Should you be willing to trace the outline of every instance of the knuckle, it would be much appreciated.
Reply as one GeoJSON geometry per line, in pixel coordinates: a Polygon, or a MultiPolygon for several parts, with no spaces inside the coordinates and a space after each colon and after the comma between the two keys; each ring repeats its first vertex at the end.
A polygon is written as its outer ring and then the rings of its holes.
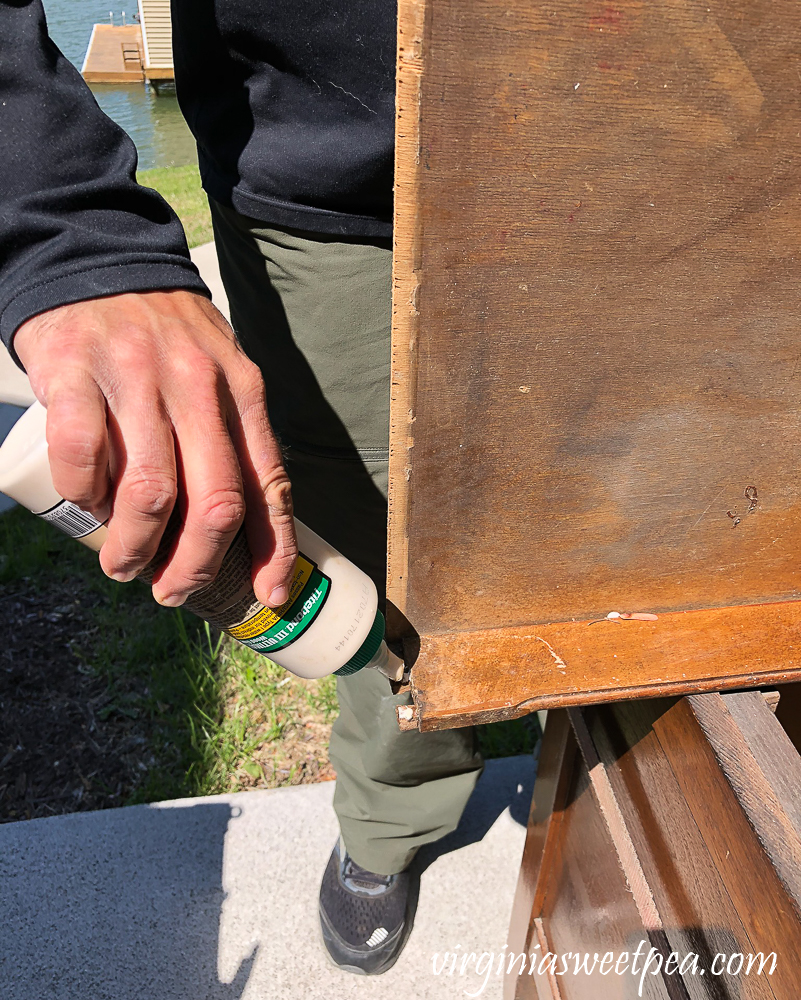
{"type": "Polygon", "coordinates": [[[103,549],[101,560],[105,573],[138,573],[148,564],[155,554],[160,540],[160,533],[154,532],[142,537],[139,531],[130,532],[117,521],[117,508],[115,507],[111,522],[113,541],[111,535],[103,549]]]}
{"type": "Polygon", "coordinates": [[[218,568],[215,566],[199,566],[185,572],[180,583],[180,589],[186,593],[194,593],[212,583],[218,575],[218,568]]]}
{"type": "Polygon", "coordinates": [[[241,525],[245,515],[245,505],[241,492],[232,489],[216,491],[198,505],[198,517],[202,524],[204,531],[218,535],[226,535],[241,525]]]}
{"type": "Polygon", "coordinates": [[[243,392],[263,393],[264,383],[260,368],[240,350],[236,350],[233,365],[233,375],[241,386],[243,392]]]}
{"type": "Polygon", "coordinates": [[[254,415],[261,419],[267,419],[265,388],[260,372],[256,369],[253,373],[249,372],[240,381],[237,387],[237,395],[238,407],[242,416],[246,418],[254,415]]]}
{"type": "Polygon", "coordinates": [[[283,469],[279,469],[273,478],[263,485],[265,497],[270,514],[274,516],[289,517],[293,514],[293,506],[290,482],[283,469]]]}
{"type": "Polygon", "coordinates": [[[188,595],[197,592],[212,583],[216,577],[217,571],[210,567],[198,566],[188,570],[184,570],[177,574],[162,578],[160,582],[161,587],[173,592],[188,595]]]}
{"type": "Polygon", "coordinates": [[[275,554],[274,560],[281,575],[290,575],[294,569],[297,558],[297,545],[290,548],[285,548],[275,554]]]}
{"type": "Polygon", "coordinates": [[[152,349],[146,344],[139,328],[131,325],[118,330],[113,346],[113,355],[118,369],[127,373],[152,368],[153,362],[152,349]]]}
{"type": "Polygon", "coordinates": [[[126,476],[120,488],[120,498],[135,512],[150,517],[158,517],[169,512],[174,505],[177,495],[177,485],[174,478],[162,471],[144,472],[140,470],[135,474],[126,476]]]}
{"type": "Polygon", "coordinates": [[[204,386],[216,386],[219,381],[219,371],[215,359],[204,351],[197,349],[188,348],[183,351],[177,352],[172,359],[172,366],[173,374],[178,381],[204,386]]]}
{"type": "Polygon", "coordinates": [[[137,572],[144,568],[151,558],[152,553],[148,548],[131,545],[121,545],[115,557],[109,567],[112,572],[121,572],[126,573],[137,572]]]}
{"type": "Polygon", "coordinates": [[[105,440],[103,436],[77,421],[60,421],[54,428],[48,428],[47,436],[50,453],[57,461],[81,471],[91,471],[102,462],[105,454],[105,440]]]}

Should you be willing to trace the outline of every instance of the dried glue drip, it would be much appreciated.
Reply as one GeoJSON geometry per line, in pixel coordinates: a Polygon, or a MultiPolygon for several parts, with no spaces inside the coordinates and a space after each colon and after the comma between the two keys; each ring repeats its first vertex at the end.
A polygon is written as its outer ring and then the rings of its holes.
{"type": "Polygon", "coordinates": [[[658,616],[651,613],[636,613],[612,611],[607,614],[604,619],[599,619],[588,622],[587,624],[590,625],[610,620],[613,621],[634,620],[639,621],[658,621],[658,616]]]}

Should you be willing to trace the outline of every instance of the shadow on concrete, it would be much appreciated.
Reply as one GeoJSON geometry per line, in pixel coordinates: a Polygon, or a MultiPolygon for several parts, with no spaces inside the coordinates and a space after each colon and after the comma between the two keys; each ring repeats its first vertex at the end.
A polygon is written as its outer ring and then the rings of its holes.
{"type": "MultiPolygon", "coordinates": [[[[143,806],[7,824],[0,827],[0,997],[7,1000],[235,1000],[244,997],[252,972],[261,987],[265,977],[284,976],[284,987],[269,995],[296,996],[284,988],[298,974],[287,941],[303,941],[310,950],[311,975],[327,991],[331,985],[316,940],[316,889],[327,854],[327,833],[307,838],[298,857],[290,850],[291,863],[307,865],[290,884],[297,893],[290,898],[273,850],[265,852],[252,837],[268,838],[285,851],[295,830],[335,826],[327,789],[289,789],[290,797],[253,798],[247,816],[235,805],[220,800],[185,801],[169,806],[143,806]],[[230,983],[221,983],[218,971],[224,903],[229,940],[258,925],[262,943],[249,949],[230,983]],[[226,836],[230,831],[237,842],[224,867],[226,836]],[[223,887],[223,871],[234,903],[232,912],[223,887]],[[234,834],[231,830],[241,814],[244,826],[234,834]]],[[[445,854],[481,841],[507,809],[516,823],[525,825],[535,776],[535,758],[521,756],[489,761],[457,829],[439,843],[423,849],[414,863],[419,874],[445,854]]],[[[494,855],[483,860],[489,866],[509,863],[494,855]]],[[[469,884],[466,867],[457,880],[469,884]]]]}
{"type": "Polygon", "coordinates": [[[537,767],[536,757],[526,755],[487,761],[485,769],[465,809],[457,829],[436,843],[424,846],[417,854],[414,865],[420,875],[441,856],[482,840],[503,812],[508,809],[512,818],[524,828],[527,824],[537,767]]]}
{"type": "Polygon", "coordinates": [[[140,1000],[156,982],[159,1000],[188,996],[196,1000],[238,1000],[243,994],[258,953],[256,947],[240,966],[233,983],[220,983],[217,968],[220,915],[225,896],[222,885],[224,835],[239,811],[224,802],[164,808],[136,807],[99,814],[84,814],[5,825],[0,838],[0,895],[3,914],[0,938],[0,976],[3,1000],[140,1000]]]}

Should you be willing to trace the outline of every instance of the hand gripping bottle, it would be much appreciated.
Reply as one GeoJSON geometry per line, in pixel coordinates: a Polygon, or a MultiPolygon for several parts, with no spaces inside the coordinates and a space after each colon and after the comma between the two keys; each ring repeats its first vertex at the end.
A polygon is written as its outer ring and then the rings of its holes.
{"type": "MultiPolygon", "coordinates": [[[[251,554],[242,528],[228,550],[215,581],[189,597],[183,606],[211,624],[295,674],[309,679],[334,673],[341,676],[372,666],[394,681],[402,679],[403,661],[389,650],[384,641],[385,621],[378,607],[377,590],[368,576],[297,519],[298,555],[287,602],[278,608],[265,607],[255,596],[251,582],[251,554]]],[[[43,519],[97,552],[107,537],[107,529],[91,515],[57,495],[51,477],[45,435],[46,409],[36,401],[19,419],[0,448],[0,490],[43,519]]],[[[138,577],[150,583],[154,570],[165,557],[178,525],[172,518],[154,560],[138,577]]]]}

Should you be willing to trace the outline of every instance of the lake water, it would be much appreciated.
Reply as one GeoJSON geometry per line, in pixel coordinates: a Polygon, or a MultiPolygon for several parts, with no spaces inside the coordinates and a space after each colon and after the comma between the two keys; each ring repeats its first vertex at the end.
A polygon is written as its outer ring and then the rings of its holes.
{"type": "MultiPolygon", "coordinates": [[[[173,88],[162,88],[160,95],[150,86],[138,83],[127,85],[93,85],[92,90],[102,110],[125,129],[134,141],[139,153],[139,165],[142,170],[157,166],[180,165],[196,161],[195,143],[181,115],[173,88]]],[[[104,0],[44,0],[50,35],[69,60],[79,69],[83,62],[93,25],[97,23],[109,23],[110,9],[104,0]]],[[[129,24],[137,8],[134,2],[125,13],[129,24]]],[[[114,9],[114,23],[122,24],[122,9],[114,9]]]]}

